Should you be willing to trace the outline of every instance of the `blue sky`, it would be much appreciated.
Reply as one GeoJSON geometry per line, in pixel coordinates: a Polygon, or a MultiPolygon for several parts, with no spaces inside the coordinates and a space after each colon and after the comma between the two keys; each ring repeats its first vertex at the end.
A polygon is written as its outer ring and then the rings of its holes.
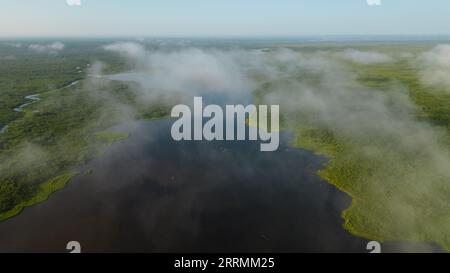
{"type": "Polygon", "coordinates": [[[414,35],[450,35],[450,0],[381,0],[381,6],[369,6],[366,0],[81,0],[81,6],[69,6],[65,0],[0,0],[0,37],[53,37],[57,36],[68,37],[148,36],[171,37],[251,37],[325,35],[391,35],[395,34],[414,35]]]}

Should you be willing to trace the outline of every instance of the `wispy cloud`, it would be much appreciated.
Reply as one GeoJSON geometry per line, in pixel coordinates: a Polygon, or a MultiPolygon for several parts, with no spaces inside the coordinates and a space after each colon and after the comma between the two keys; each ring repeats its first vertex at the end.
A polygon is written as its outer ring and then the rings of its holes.
{"type": "Polygon", "coordinates": [[[41,53],[55,53],[64,49],[65,47],[65,45],[63,43],[59,42],[53,42],[55,43],[47,44],[33,44],[29,45],[29,49],[41,53]]]}
{"type": "Polygon", "coordinates": [[[430,86],[444,87],[445,89],[450,90],[450,44],[443,44],[435,47],[429,51],[422,54],[419,58],[419,65],[421,69],[421,78],[423,83],[430,86]]]}
{"type": "Polygon", "coordinates": [[[367,0],[367,4],[370,6],[381,6],[382,3],[381,0],[367,0]]]}
{"type": "Polygon", "coordinates": [[[66,0],[67,5],[72,6],[81,6],[81,0],[66,0]]]}
{"type": "Polygon", "coordinates": [[[388,63],[394,61],[394,59],[390,56],[386,54],[373,51],[361,51],[353,49],[348,49],[343,52],[336,54],[341,58],[355,63],[362,64],[371,64],[388,63]]]}

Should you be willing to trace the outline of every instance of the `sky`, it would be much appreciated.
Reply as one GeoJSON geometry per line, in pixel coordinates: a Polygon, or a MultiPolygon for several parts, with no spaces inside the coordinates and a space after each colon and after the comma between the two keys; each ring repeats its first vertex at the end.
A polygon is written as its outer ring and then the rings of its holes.
{"type": "Polygon", "coordinates": [[[446,0],[0,0],[0,37],[119,37],[123,36],[154,37],[289,37],[319,35],[450,35],[450,1],[446,0]]]}

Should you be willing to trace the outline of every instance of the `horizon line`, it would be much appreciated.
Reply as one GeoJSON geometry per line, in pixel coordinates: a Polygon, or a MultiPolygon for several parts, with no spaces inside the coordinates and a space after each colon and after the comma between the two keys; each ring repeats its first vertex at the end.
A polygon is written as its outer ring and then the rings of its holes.
{"type": "Polygon", "coordinates": [[[72,36],[57,35],[53,35],[33,36],[35,35],[24,36],[20,35],[16,36],[0,36],[0,40],[11,39],[20,39],[18,40],[27,39],[135,39],[196,39],[200,40],[205,39],[242,39],[247,40],[252,39],[256,40],[273,39],[285,39],[290,40],[310,38],[322,39],[331,38],[406,38],[450,38],[450,34],[314,34],[308,35],[303,35],[227,35],[218,36],[210,35],[194,35],[190,36],[180,35],[159,35],[155,36],[149,35],[92,35],[80,36],[76,35],[72,36]]]}

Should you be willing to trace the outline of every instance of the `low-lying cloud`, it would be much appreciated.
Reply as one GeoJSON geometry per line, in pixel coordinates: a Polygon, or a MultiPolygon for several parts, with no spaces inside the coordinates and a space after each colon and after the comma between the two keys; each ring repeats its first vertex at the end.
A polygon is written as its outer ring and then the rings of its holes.
{"type": "Polygon", "coordinates": [[[394,59],[390,56],[386,54],[373,51],[361,51],[353,49],[348,49],[343,52],[337,54],[337,56],[345,60],[346,60],[359,64],[366,64],[364,65],[372,64],[389,63],[394,61],[394,59]]]}
{"type": "Polygon", "coordinates": [[[443,44],[435,47],[429,51],[422,54],[419,58],[419,65],[421,69],[421,78],[423,83],[430,86],[443,87],[450,91],[450,44],[443,44]]]}
{"type": "Polygon", "coordinates": [[[136,43],[126,42],[108,45],[103,48],[109,51],[116,52],[127,59],[134,68],[148,75],[145,84],[147,88],[155,88],[195,93],[200,92],[221,92],[226,93],[249,92],[255,88],[255,83],[246,73],[252,66],[248,57],[244,51],[224,51],[211,49],[205,50],[194,48],[186,48],[168,52],[162,51],[148,51],[141,45],[136,43]]]}
{"type": "Polygon", "coordinates": [[[47,44],[33,44],[29,45],[29,49],[39,53],[55,53],[61,51],[65,48],[65,44],[64,44],[60,42],[53,42],[55,43],[47,44]]]}

